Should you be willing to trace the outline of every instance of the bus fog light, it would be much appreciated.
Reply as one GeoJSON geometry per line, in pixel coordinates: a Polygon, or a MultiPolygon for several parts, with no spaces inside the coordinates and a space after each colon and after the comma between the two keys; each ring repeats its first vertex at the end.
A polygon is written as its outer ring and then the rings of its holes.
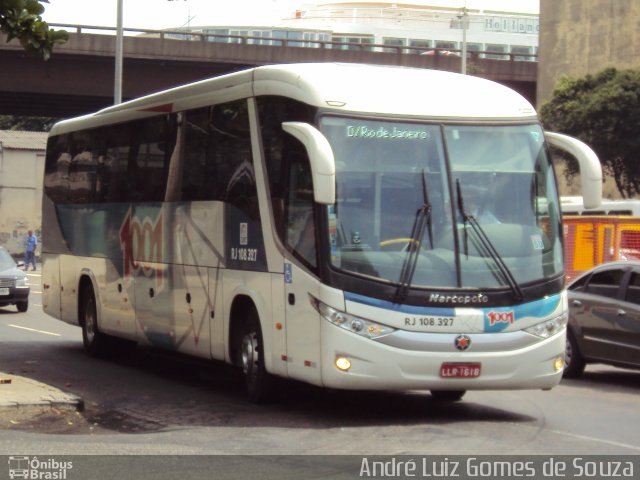
{"type": "Polygon", "coordinates": [[[560,357],[557,357],[554,362],[554,368],[556,372],[559,372],[563,370],[565,364],[564,359],[561,355],[560,357]]]}
{"type": "Polygon", "coordinates": [[[335,360],[335,364],[338,369],[342,371],[347,371],[351,368],[351,363],[349,359],[345,357],[337,357],[335,360]]]}

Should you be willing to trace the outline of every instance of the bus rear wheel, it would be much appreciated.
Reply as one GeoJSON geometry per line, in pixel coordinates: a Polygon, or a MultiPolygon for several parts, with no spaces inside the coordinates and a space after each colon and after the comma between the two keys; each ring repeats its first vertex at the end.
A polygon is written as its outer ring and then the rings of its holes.
{"type": "Polygon", "coordinates": [[[434,390],[430,392],[433,400],[441,402],[454,402],[458,401],[462,399],[466,392],[465,390],[434,390]]]}
{"type": "Polygon", "coordinates": [[[256,312],[252,311],[249,315],[241,336],[239,348],[240,356],[240,362],[244,377],[246,390],[250,400],[255,403],[264,403],[273,399],[275,388],[275,378],[267,372],[265,367],[263,341],[260,325],[256,312]]]}
{"type": "Polygon", "coordinates": [[[95,296],[92,286],[85,286],[81,298],[81,306],[80,317],[82,328],[83,345],[86,351],[93,356],[98,356],[105,353],[106,349],[106,337],[99,331],[97,319],[97,312],[95,296]]]}

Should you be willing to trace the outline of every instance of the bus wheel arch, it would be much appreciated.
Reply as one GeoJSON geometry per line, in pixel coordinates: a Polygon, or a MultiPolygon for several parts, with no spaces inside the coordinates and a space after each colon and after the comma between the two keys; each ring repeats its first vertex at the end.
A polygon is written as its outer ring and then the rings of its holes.
{"type": "Polygon", "coordinates": [[[234,299],[230,312],[229,323],[229,353],[232,364],[241,368],[247,393],[250,400],[255,403],[264,403],[272,400],[275,392],[275,378],[267,372],[265,364],[265,351],[261,324],[257,308],[250,296],[240,295],[234,299]]]}

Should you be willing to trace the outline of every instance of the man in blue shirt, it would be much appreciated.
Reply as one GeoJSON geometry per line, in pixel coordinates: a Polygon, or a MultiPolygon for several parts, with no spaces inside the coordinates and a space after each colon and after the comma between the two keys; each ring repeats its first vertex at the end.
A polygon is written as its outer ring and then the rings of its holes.
{"type": "Polygon", "coordinates": [[[28,270],[30,262],[32,265],[32,270],[36,270],[36,266],[35,251],[38,243],[36,235],[29,229],[28,234],[26,241],[25,250],[25,270],[28,270]]]}

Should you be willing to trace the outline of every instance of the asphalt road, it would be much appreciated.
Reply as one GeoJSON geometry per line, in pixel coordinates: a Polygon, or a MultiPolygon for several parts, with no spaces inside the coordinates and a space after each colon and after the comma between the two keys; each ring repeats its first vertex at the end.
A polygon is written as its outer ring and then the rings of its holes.
{"type": "Polygon", "coordinates": [[[246,402],[239,372],[226,366],[153,351],[123,349],[110,359],[94,359],[83,353],[80,329],[50,318],[41,311],[37,277],[31,277],[34,284],[29,312],[20,314],[12,307],[0,309],[0,369],[50,384],[84,398],[85,411],[41,411],[1,412],[0,419],[0,455],[34,454],[165,455],[487,455],[640,455],[640,411],[637,407],[640,372],[601,366],[589,366],[583,379],[566,381],[551,391],[517,391],[469,392],[460,403],[442,404],[432,401],[426,392],[385,393],[329,391],[295,383],[289,385],[279,403],[259,407],[246,402]]]}

